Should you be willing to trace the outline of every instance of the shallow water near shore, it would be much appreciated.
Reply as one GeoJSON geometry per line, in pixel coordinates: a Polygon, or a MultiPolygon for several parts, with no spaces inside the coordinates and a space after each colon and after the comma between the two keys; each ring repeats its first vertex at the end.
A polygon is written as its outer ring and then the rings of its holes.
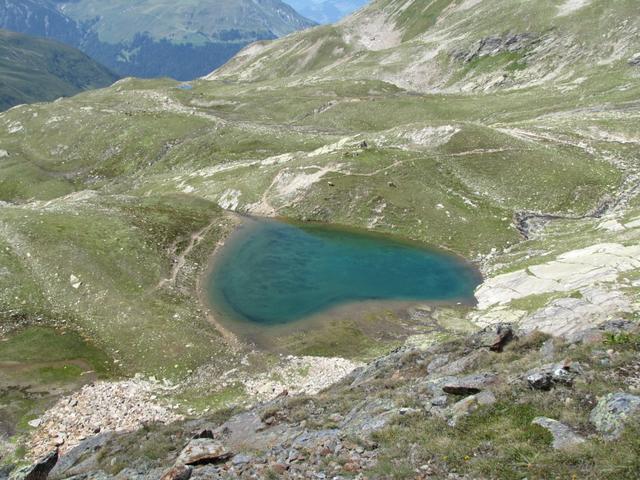
{"type": "Polygon", "coordinates": [[[299,225],[268,219],[252,219],[247,219],[216,256],[204,286],[210,303],[217,313],[242,323],[265,327],[289,324],[341,305],[370,301],[422,301],[456,303],[474,303],[473,291],[482,279],[476,269],[462,259],[441,251],[379,235],[318,224],[299,225]]]}

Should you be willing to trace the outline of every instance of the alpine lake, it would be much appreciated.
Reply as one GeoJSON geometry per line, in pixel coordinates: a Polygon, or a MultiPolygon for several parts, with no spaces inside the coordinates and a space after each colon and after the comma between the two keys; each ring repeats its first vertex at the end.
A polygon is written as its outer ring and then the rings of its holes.
{"type": "MultiPolygon", "coordinates": [[[[429,311],[429,306],[469,306],[475,304],[474,291],[482,279],[477,269],[463,259],[441,250],[379,234],[329,225],[309,223],[299,224],[271,219],[245,218],[239,228],[216,253],[203,283],[203,293],[217,321],[242,337],[265,347],[265,339],[307,331],[328,322],[356,321],[367,331],[367,317],[378,336],[385,331],[384,315],[399,315],[417,307],[429,311]]],[[[397,329],[397,325],[389,325],[389,329],[397,329]]]]}

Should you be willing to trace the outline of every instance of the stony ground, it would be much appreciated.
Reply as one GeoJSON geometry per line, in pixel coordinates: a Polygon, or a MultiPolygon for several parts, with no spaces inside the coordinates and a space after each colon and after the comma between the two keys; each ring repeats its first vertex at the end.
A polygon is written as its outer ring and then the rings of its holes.
{"type": "Polygon", "coordinates": [[[73,478],[162,479],[193,478],[518,478],[637,478],[639,445],[637,433],[640,426],[640,331],[636,322],[616,320],[583,330],[569,340],[537,332],[523,333],[503,324],[457,340],[426,348],[404,347],[348,374],[343,380],[315,395],[283,395],[241,413],[228,412],[220,417],[180,421],[164,426],[155,423],[133,433],[106,432],[86,440],[63,456],[51,473],[51,479],[73,478]]]}

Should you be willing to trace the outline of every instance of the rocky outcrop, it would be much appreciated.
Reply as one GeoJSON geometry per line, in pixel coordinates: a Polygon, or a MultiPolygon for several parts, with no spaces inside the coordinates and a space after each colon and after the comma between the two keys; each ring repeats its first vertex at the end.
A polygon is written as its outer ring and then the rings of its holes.
{"type": "Polygon", "coordinates": [[[489,36],[481,39],[465,50],[458,50],[451,53],[456,60],[468,63],[476,59],[488,56],[492,56],[507,52],[511,53],[516,52],[521,52],[531,48],[540,41],[540,35],[535,33],[527,32],[522,33],[510,34],[502,36],[489,36]]]}
{"type": "Polygon", "coordinates": [[[38,461],[33,465],[20,470],[11,475],[11,480],[47,480],[49,474],[56,464],[58,462],[59,454],[58,450],[56,449],[38,461]]]}
{"type": "Polygon", "coordinates": [[[454,427],[458,424],[459,420],[470,415],[481,407],[491,405],[497,401],[495,395],[489,391],[485,391],[465,398],[459,401],[452,406],[449,413],[448,425],[454,427]]]}
{"type": "Polygon", "coordinates": [[[512,324],[497,324],[486,328],[471,336],[468,342],[469,345],[475,348],[485,347],[494,352],[502,352],[506,345],[517,337],[516,336],[512,324]]]}
{"type": "Polygon", "coordinates": [[[480,310],[499,304],[505,304],[515,299],[523,298],[531,295],[555,292],[570,292],[577,289],[590,286],[597,282],[609,282],[617,280],[619,274],[633,269],[640,268],[640,245],[624,245],[616,243],[603,243],[561,254],[553,261],[544,264],[532,266],[525,270],[521,270],[496,276],[486,280],[476,292],[480,310]]]}

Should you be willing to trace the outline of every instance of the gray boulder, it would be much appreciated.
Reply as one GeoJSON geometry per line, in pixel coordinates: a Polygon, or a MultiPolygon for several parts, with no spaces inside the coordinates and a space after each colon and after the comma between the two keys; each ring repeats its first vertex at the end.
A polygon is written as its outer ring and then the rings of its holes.
{"type": "Polygon", "coordinates": [[[55,479],[65,479],[69,477],[95,471],[99,468],[98,461],[98,452],[106,445],[108,441],[114,437],[114,433],[103,433],[87,439],[59,458],[57,463],[50,473],[50,478],[55,479]]]}
{"type": "Polygon", "coordinates": [[[454,377],[447,380],[443,385],[441,390],[448,394],[461,395],[475,395],[496,383],[498,379],[496,375],[489,373],[482,373],[484,374],[471,375],[463,377],[454,377]]]}
{"type": "Polygon", "coordinates": [[[206,438],[200,438],[196,439],[192,439],[180,454],[175,465],[186,465],[188,466],[221,463],[231,458],[234,454],[228,451],[221,442],[206,438]]]}
{"type": "Polygon", "coordinates": [[[433,358],[427,367],[427,372],[430,374],[436,372],[450,363],[450,357],[447,353],[442,355],[438,355],[433,358]]]}
{"type": "Polygon", "coordinates": [[[640,397],[622,392],[610,394],[601,399],[592,411],[590,415],[590,421],[603,436],[605,439],[612,440],[619,438],[624,430],[625,423],[631,418],[640,415],[640,397]]]}
{"type": "Polygon", "coordinates": [[[585,439],[572,431],[569,427],[556,420],[544,417],[537,417],[531,422],[549,431],[553,437],[552,447],[557,450],[567,450],[572,448],[585,442],[585,439]]]}
{"type": "Polygon", "coordinates": [[[160,480],[188,480],[191,478],[193,470],[190,466],[179,465],[170,469],[163,474],[160,480]]]}
{"type": "Polygon", "coordinates": [[[525,376],[528,384],[531,389],[547,391],[559,385],[568,386],[572,386],[575,379],[582,371],[580,365],[576,363],[565,362],[558,364],[550,364],[528,371],[525,376]]]}
{"type": "Polygon", "coordinates": [[[470,348],[487,348],[492,351],[500,353],[508,343],[517,338],[515,333],[511,324],[505,323],[503,324],[491,325],[476,333],[469,337],[467,342],[470,348]]]}
{"type": "Polygon", "coordinates": [[[450,410],[449,415],[448,425],[452,427],[456,426],[460,419],[471,414],[483,406],[492,405],[497,401],[495,396],[489,391],[484,391],[474,395],[464,398],[453,405],[450,410]]]}

